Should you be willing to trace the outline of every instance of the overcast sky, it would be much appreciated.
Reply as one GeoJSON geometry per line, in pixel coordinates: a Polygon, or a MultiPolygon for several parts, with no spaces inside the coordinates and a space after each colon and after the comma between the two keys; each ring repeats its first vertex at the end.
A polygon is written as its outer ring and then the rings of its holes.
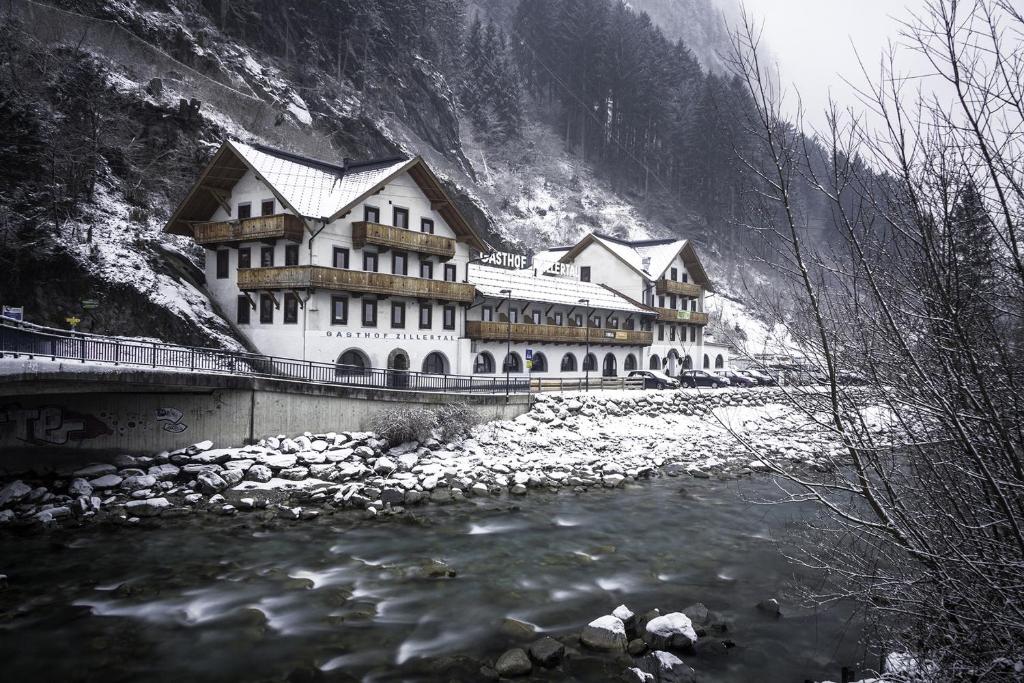
{"type": "MultiPolygon", "coordinates": [[[[890,40],[899,42],[899,20],[908,18],[911,12],[922,8],[926,0],[741,0],[746,9],[763,20],[764,38],[779,65],[782,85],[789,91],[788,98],[793,99],[792,89],[799,90],[806,112],[808,123],[820,126],[824,120],[823,112],[830,93],[840,103],[856,105],[855,92],[842,80],[843,76],[857,85],[864,80],[857,62],[857,53],[876,72],[880,56],[890,40]]],[[[901,53],[909,70],[923,68],[916,56],[901,53]]]]}

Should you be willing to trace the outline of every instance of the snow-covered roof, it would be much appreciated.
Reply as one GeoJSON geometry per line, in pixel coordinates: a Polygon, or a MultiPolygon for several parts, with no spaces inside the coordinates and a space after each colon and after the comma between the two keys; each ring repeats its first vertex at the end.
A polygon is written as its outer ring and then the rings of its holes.
{"type": "Polygon", "coordinates": [[[297,214],[310,218],[332,217],[360,199],[367,193],[405,169],[414,160],[407,158],[390,158],[353,165],[347,168],[292,155],[268,148],[232,141],[230,145],[247,161],[254,171],[266,181],[297,214]]]}
{"type": "Polygon", "coordinates": [[[686,244],[687,240],[677,240],[666,244],[637,245],[633,248],[642,259],[649,259],[647,267],[643,269],[654,279],[662,276],[686,244]]]}
{"type": "Polygon", "coordinates": [[[590,308],[614,310],[643,314],[654,314],[651,310],[634,304],[624,297],[599,284],[552,276],[534,275],[532,270],[517,270],[497,268],[478,264],[469,264],[468,279],[482,295],[489,297],[504,298],[503,290],[512,290],[511,298],[520,301],[532,301],[573,306],[578,305],[581,299],[588,299],[590,308]]]}

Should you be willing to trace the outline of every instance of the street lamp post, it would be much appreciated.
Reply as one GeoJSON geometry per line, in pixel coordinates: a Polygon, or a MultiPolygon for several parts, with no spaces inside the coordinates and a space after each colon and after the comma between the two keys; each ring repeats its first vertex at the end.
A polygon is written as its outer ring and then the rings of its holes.
{"type": "Polygon", "coordinates": [[[589,392],[589,378],[590,366],[589,362],[590,352],[590,337],[589,333],[590,323],[590,306],[589,308],[590,300],[587,298],[580,298],[578,302],[586,305],[586,351],[584,359],[584,364],[586,383],[586,391],[589,392]]]}
{"type": "Polygon", "coordinates": [[[506,381],[506,403],[509,399],[510,370],[511,362],[511,301],[512,289],[504,289],[499,292],[507,297],[507,308],[506,312],[507,322],[507,350],[505,359],[506,381]]]}

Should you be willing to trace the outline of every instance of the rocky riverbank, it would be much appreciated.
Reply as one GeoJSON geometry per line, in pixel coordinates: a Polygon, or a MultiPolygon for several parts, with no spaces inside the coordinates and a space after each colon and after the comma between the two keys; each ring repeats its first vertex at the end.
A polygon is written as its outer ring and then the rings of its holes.
{"type": "Polygon", "coordinates": [[[828,433],[801,411],[783,401],[778,389],[755,390],[612,392],[576,395],[540,395],[529,413],[514,420],[478,425],[468,435],[443,443],[434,438],[391,446],[374,434],[348,432],[269,437],[247,446],[221,446],[210,439],[181,450],[153,455],[125,455],[68,471],[24,473],[0,485],[0,526],[70,526],[93,522],[137,523],[144,518],[164,518],[202,513],[217,515],[255,513],[296,520],[355,509],[372,516],[400,514],[409,507],[426,503],[452,503],[476,496],[524,496],[530,492],[613,488],[654,476],[739,477],[774,468],[825,468],[836,448],[828,433]]]}

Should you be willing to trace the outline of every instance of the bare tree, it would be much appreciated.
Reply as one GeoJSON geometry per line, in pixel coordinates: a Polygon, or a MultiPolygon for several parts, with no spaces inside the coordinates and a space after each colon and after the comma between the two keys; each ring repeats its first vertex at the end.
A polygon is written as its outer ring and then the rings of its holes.
{"type": "Polygon", "coordinates": [[[830,589],[817,598],[857,600],[878,627],[879,646],[909,651],[936,668],[939,680],[1010,678],[1024,651],[1024,424],[1022,418],[1024,267],[1021,222],[1024,218],[1024,21],[1008,0],[932,0],[903,27],[903,44],[925,56],[934,72],[924,82],[898,67],[898,50],[892,47],[863,95],[867,115],[830,106],[825,130],[808,135],[799,116],[787,122],[777,79],[761,58],[758,26],[747,16],[735,36],[734,60],[759,111],[751,127],[761,141],[760,150],[744,159],[756,182],[758,232],[772,251],[771,266],[788,288],[792,307],[778,313],[826,379],[825,388],[792,390],[791,401],[831,431],[840,447],[826,454],[832,467],[823,475],[777,469],[790,499],[817,501],[825,515],[813,532],[834,542],[807,544],[802,560],[831,574],[830,589]],[[844,248],[828,251],[810,246],[809,228],[795,196],[808,188],[828,202],[844,248]],[[883,433],[874,426],[879,415],[890,423],[883,433]],[[850,387],[850,377],[864,377],[867,386],[850,387]]]}

